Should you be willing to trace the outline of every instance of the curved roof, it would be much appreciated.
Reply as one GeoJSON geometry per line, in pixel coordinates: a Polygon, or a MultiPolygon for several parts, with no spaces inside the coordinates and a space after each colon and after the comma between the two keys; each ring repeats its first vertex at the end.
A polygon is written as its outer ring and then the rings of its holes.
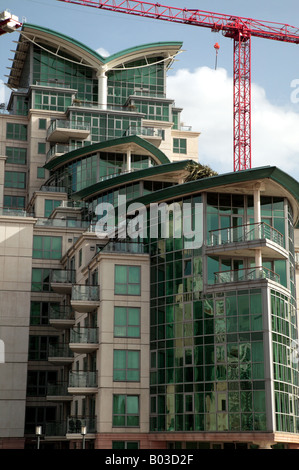
{"type": "Polygon", "coordinates": [[[107,141],[97,143],[80,148],[64,154],[61,156],[49,160],[43,167],[49,170],[55,170],[66,163],[88,155],[95,152],[108,150],[111,152],[125,152],[127,148],[131,148],[135,152],[140,152],[143,154],[151,156],[158,164],[170,163],[170,161],[164,153],[154,145],[138,136],[134,135],[132,136],[123,137],[107,141]]]}
{"type": "Polygon", "coordinates": [[[233,172],[188,182],[154,192],[135,200],[145,205],[161,201],[173,200],[177,198],[191,195],[202,191],[213,192],[222,192],[248,194],[253,194],[256,184],[261,184],[261,195],[285,197],[289,200],[293,210],[293,214],[294,226],[299,222],[299,182],[275,166],[266,166],[237,172],[233,172]]]}
{"type": "Polygon", "coordinates": [[[162,56],[166,58],[169,64],[172,62],[173,56],[178,53],[182,46],[182,42],[174,41],[150,43],[128,48],[105,58],[88,46],[77,40],[62,33],[40,26],[28,23],[24,23],[21,31],[18,45],[13,62],[11,73],[7,84],[12,87],[18,87],[20,72],[25,61],[29,41],[42,45],[42,47],[47,48],[47,46],[57,48],[59,57],[59,51],[67,54],[77,60],[81,64],[92,68],[97,71],[104,70],[106,71],[134,60],[152,56],[162,56]]]}

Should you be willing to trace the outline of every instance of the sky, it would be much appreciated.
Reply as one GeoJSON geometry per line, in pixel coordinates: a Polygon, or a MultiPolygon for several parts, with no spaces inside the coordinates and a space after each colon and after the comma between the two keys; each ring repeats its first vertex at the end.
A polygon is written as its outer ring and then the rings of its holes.
{"type": "MultiPolygon", "coordinates": [[[[212,33],[210,29],[110,12],[54,0],[0,0],[0,11],[7,10],[24,21],[59,31],[80,41],[104,55],[109,55],[137,45],[162,41],[183,41],[183,52],[179,54],[168,72],[167,83],[167,96],[175,101],[177,107],[183,108],[182,119],[186,126],[192,126],[193,131],[199,132],[199,161],[220,173],[233,172],[233,41],[219,33],[212,33]],[[215,70],[216,55],[214,45],[217,41],[220,46],[215,70]]],[[[252,37],[251,70],[252,88],[251,111],[252,129],[251,139],[252,155],[252,168],[273,164],[299,181],[299,45],[252,37]]],[[[169,6],[207,11],[288,24],[299,28],[299,0],[251,0],[246,2],[238,0],[167,0],[159,3],[169,6]]],[[[0,36],[0,102],[8,101],[9,91],[5,85],[13,54],[19,34],[16,32],[0,36]]]]}

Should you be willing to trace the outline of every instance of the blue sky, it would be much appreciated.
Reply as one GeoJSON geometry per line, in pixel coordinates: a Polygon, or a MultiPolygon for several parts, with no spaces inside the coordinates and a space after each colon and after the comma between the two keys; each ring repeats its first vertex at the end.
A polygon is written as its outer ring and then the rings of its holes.
{"type": "MultiPolygon", "coordinates": [[[[97,50],[104,50],[111,54],[135,45],[164,40],[178,40],[183,42],[183,53],[179,55],[168,75],[168,96],[176,100],[176,105],[184,108],[183,118],[186,125],[191,125],[194,131],[201,132],[199,143],[199,160],[220,172],[232,171],[233,158],[232,145],[232,85],[233,45],[232,41],[218,33],[213,33],[208,29],[148,19],[64,3],[56,0],[0,0],[0,11],[7,9],[22,20],[62,32],[80,41],[97,50]],[[220,43],[217,72],[214,70],[215,60],[214,42],[220,43]]],[[[299,44],[295,45],[252,37],[252,167],[271,164],[276,165],[299,180],[299,44]]],[[[168,0],[159,3],[170,6],[210,11],[288,24],[299,27],[299,0],[268,0],[244,2],[237,0],[168,0]]],[[[0,76],[1,84],[7,80],[5,75],[13,57],[14,41],[18,39],[18,33],[11,33],[0,37],[0,76]]]]}

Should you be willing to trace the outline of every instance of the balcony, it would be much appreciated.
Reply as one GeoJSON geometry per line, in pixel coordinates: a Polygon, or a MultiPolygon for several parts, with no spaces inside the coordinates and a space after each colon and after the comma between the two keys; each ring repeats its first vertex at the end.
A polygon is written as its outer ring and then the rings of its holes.
{"type": "Polygon", "coordinates": [[[60,401],[58,402],[67,401],[71,401],[73,396],[68,393],[68,383],[66,382],[61,382],[63,383],[51,384],[49,383],[47,387],[47,400],[52,401],[60,401]]]}
{"type": "Polygon", "coordinates": [[[89,136],[90,132],[90,126],[88,125],[72,123],[72,122],[64,120],[56,120],[52,122],[47,131],[47,140],[50,142],[56,142],[65,143],[69,141],[69,139],[73,139],[84,140],[89,136]]]}
{"type": "Polygon", "coordinates": [[[76,276],[76,274],[75,270],[63,270],[55,269],[51,271],[51,287],[54,292],[61,294],[70,294],[72,290],[72,286],[75,282],[76,276]]]}
{"type": "Polygon", "coordinates": [[[65,437],[67,428],[67,422],[55,421],[53,422],[47,422],[45,425],[45,437],[51,438],[56,437],[65,437]]]}
{"type": "Polygon", "coordinates": [[[94,416],[69,416],[67,419],[66,427],[67,429],[66,433],[71,434],[70,438],[75,437],[72,435],[77,434],[79,434],[81,438],[81,430],[82,426],[86,426],[87,430],[87,434],[92,434],[96,433],[96,417],[94,416]]]}
{"type": "Polygon", "coordinates": [[[70,342],[69,346],[72,351],[79,354],[92,352],[98,348],[98,328],[88,328],[82,327],[84,328],[78,328],[70,330],[70,342]]]}
{"type": "Polygon", "coordinates": [[[98,388],[97,387],[97,371],[71,371],[69,374],[69,379],[68,392],[74,395],[80,395],[93,394],[97,393],[98,388]]]}
{"type": "Polygon", "coordinates": [[[68,344],[60,343],[56,345],[49,345],[48,361],[52,363],[63,365],[70,364],[73,362],[74,357],[74,353],[70,349],[68,344]]]}
{"type": "Polygon", "coordinates": [[[72,289],[71,298],[71,304],[74,309],[78,312],[84,313],[92,311],[98,307],[100,302],[99,290],[99,286],[87,285],[73,285],[72,289]]]}
{"type": "Polygon", "coordinates": [[[262,223],[256,223],[230,227],[216,230],[209,231],[208,238],[208,244],[206,251],[208,255],[223,255],[247,257],[254,257],[254,249],[261,249],[261,253],[263,257],[275,259],[288,259],[288,253],[284,246],[284,237],[279,231],[265,223],[261,222],[262,223]]]}
{"type": "Polygon", "coordinates": [[[56,307],[56,306],[50,304],[49,311],[49,324],[55,328],[58,329],[66,329],[71,327],[74,326],[75,322],[75,317],[74,310],[69,306],[60,306],[56,307]]]}
{"type": "Polygon", "coordinates": [[[245,268],[244,269],[215,272],[215,279],[214,283],[219,284],[234,283],[245,282],[247,283],[253,281],[270,280],[275,282],[280,283],[280,276],[276,273],[265,267],[261,266],[257,267],[245,268]]]}
{"type": "Polygon", "coordinates": [[[157,143],[157,144],[161,142],[161,140],[164,140],[165,131],[163,129],[150,127],[141,126],[135,127],[137,126],[130,126],[126,131],[125,135],[128,136],[136,135],[146,139],[147,140],[153,143],[157,143]]]}

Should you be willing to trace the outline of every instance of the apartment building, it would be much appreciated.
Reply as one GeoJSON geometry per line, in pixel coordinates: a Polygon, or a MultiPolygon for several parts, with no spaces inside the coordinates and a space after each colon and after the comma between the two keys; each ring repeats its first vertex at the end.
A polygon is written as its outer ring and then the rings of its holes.
{"type": "Polygon", "coordinates": [[[265,167],[186,182],[189,162],[198,161],[198,134],[181,122],[181,110],[166,94],[166,72],[183,45],[177,41],[140,45],[105,58],[78,41],[55,31],[24,22],[7,82],[12,91],[7,113],[1,114],[0,137],[1,264],[0,285],[0,448],[35,448],[38,441],[43,448],[168,449],[298,447],[298,392],[295,230],[299,215],[299,183],[276,167],[265,167]]]}

